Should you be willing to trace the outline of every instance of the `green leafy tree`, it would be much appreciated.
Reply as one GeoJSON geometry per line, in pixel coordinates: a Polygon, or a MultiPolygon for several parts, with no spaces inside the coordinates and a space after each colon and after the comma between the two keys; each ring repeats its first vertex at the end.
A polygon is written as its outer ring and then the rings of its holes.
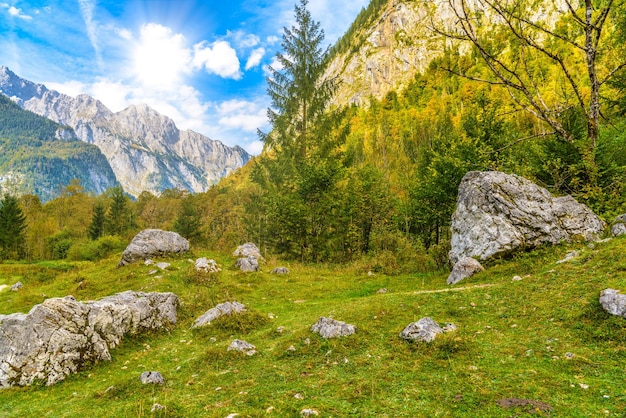
{"type": "Polygon", "coordinates": [[[94,207],[94,211],[91,222],[88,229],[88,233],[91,240],[96,240],[104,235],[105,226],[106,218],[105,209],[102,204],[98,204],[94,207]]]}
{"type": "Polygon", "coordinates": [[[18,258],[22,256],[25,239],[26,219],[21,209],[17,198],[9,194],[5,194],[4,198],[0,202],[0,249],[4,257],[9,258],[18,258]]]}

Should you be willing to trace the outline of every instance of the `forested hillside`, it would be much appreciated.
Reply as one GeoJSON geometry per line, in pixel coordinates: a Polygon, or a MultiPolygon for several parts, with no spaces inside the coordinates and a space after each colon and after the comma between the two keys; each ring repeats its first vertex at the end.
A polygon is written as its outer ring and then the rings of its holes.
{"type": "Polygon", "coordinates": [[[268,92],[273,102],[270,114],[271,130],[260,135],[265,144],[264,153],[205,193],[192,194],[170,189],[158,196],[145,192],[133,202],[115,189],[96,197],[84,191],[85,181],[68,186],[59,198],[42,205],[29,195],[20,199],[27,218],[26,258],[95,258],[99,251],[111,251],[144,227],[173,229],[192,239],[195,246],[220,250],[254,240],[267,254],[309,262],[352,262],[363,269],[393,273],[438,269],[446,265],[450,222],[461,178],[470,170],[499,170],[524,176],[558,194],[571,194],[608,221],[626,210],[626,133],[626,101],[622,98],[626,83],[626,21],[623,2],[602,2],[593,8],[577,3],[557,12],[546,5],[546,12],[534,21],[527,19],[544,6],[520,2],[517,9],[494,8],[492,3],[475,3],[483,9],[462,8],[465,3],[441,2],[448,16],[431,8],[430,41],[439,40],[442,49],[429,65],[380,99],[370,97],[364,106],[332,104],[340,79],[326,78],[328,61],[343,51],[359,49],[368,26],[392,14],[388,11],[407,2],[373,2],[330,53],[323,46],[323,22],[313,22],[304,0],[296,6],[296,25],[284,34],[279,60],[282,66],[268,78],[268,92]],[[89,224],[104,216],[108,218],[98,235],[89,235],[89,224]],[[124,214],[124,227],[112,227],[114,210],[124,214]],[[123,208],[114,209],[114,200],[125,201],[123,208]]]}
{"type": "Polygon", "coordinates": [[[97,147],[79,141],[70,128],[62,127],[48,119],[22,109],[7,97],[0,93],[0,191],[16,194],[35,193],[41,200],[46,201],[58,196],[63,188],[75,179],[79,179],[85,189],[99,194],[108,188],[116,185],[116,179],[106,159],[97,147]]]}

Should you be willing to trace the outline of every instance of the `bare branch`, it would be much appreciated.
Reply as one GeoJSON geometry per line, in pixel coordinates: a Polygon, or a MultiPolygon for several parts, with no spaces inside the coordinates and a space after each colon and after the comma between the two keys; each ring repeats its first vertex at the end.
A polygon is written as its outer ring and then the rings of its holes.
{"type": "Polygon", "coordinates": [[[626,68],[626,62],[623,62],[615,68],[609,72],[609,74],[600,81],[599,80],[599,85],[603,85],[605,83],[618,72],[622,69],[625,68],[626,68]]]}
{"type": "Polygon", "coordinates": [[[549,136],[555,135],[558,133],[555,131],[553,132],[546,132],[538,134],[531,135],[523,138],[520,138],[505,146],[496,150],[491,151],[491,153],[493,153],[500,152],[513,146],[519,143],[530,139],[537,138],[541,138],[549,136]]]}

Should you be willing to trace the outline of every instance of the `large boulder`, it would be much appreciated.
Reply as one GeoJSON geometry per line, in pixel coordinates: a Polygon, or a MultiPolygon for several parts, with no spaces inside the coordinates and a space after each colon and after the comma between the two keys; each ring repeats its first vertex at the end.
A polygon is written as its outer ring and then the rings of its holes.
{"type": "Polygon", "coordinates": [[[90,364],[103,360],[112,360],[109,350],[117,346],[124,335],[160,329],[176,323],[176,316],[179,299],[174,293],[145,293],[128,291],[95,301],[83,303],[76,301],[72,296],[48,299],[32,308],[28,314],[0,315],[0,388],[29,385],[38,380],[42,381],[49,385],[56,383],[90,364]]]}
{"type": "Polygon", "coordinates": [[[189,242],[184,238],[175,232],[159,230],[160,229],[146,229],[136,235],[124,251],[118,266],[123,266],[139,260],[145,260],[154,257],[187,252],[189,249],[189,242]]]}
{"type": "Polygon", "coordinates": [[[252,256],[258,260],[264,260],[258,247],[253,243],[245,243],[245,244],[238,246],[236,250],[233,252],[233,256],[238,257],[244,258],[252,256]]]}
{"type": "Polygon", "coordinates": [[[241,270],[241,271],[246,272],[255,272],[259,271],[259,263],[257,258],[253,256],[246,256],[248,257],[239,258],[236,262],[235,266],[241,270]]]}
{"type": "Polygon", "coordinates": [[[484,260],[494,256],[506,255],[516,250],[533,248],[545,243],[555,244],[575,240],[597,240],[604,231],[605,223],[586,206],[575,201],[571,196],[555,197],[545,189],[520,176],[507,174],[500,172],[474,172],[466,173],[460,184],[456,212],[452,215],[451,232],[451,249],[449,256],[452,265],[463,257],[474,257],[484,260]]]}

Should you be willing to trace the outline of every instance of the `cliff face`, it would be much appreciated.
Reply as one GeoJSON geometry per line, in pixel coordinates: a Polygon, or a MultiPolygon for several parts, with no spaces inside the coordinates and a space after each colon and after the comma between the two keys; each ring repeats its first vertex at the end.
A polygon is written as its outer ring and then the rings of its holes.
{"type": "Polygon", "coordinates": [[[371,26],[356,29],[363,42],[359,45],[354,45],[345,52],[336,55],[331,62],[327,71],[327,75],[338,77],[340,85],[334,101],[338,104],[364,104],[370,96],[380,99],[391,90],[401,90],[404,84],[414,77],[416,73],[424,70],[441,51],[439,43],[430,30],[431,15],[439,6],[431,1],[412,1],[390,0],[381,10],[371,26]]]}
{"type": "Polygon", "coordinates": [[[180,131],[171,119],[162,115],[145,105],[134,105],[114,114],[100,102],[90,96],[82,95],[74,98],[20,78],[5,67],[0,67],[0,91],[24,108],[71,128],[82,141],[98,146],[107,159],[118,180],[126,192],[137,196],[143,191],[158,193],[165,189],[176,188],[197,192],[205,191],[220,178],[246,163],[251,156],[240,147],[230,147],[192,131],[180,131]]]}

